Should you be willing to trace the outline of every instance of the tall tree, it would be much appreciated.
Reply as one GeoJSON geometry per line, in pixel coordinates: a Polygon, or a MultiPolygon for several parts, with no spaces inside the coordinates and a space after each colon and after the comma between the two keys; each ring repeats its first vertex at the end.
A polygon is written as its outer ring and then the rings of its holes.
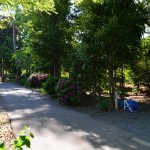
{"type": "Polygon", "coordinates": [[[11,58],[13,53],[12,44],[12,28],[8,26],[6,29],[0,29],[0,76],[2,77],[2,81],[5,81],[5,75],[4,70],[6,73],[7,75],[7,72],[11,70],[11,64],[12,66],[11,58]]]}
{"type": "Polygon", "coordinates": [[[40,57],[42,61],[43,60],[46,61],[49,68],[48,72],[50,72],[51,76],[60,77],[61,62],[62,58],[65,54],[65,49],[67,48],[68,42],[67,38],[66,33],[68,26],[67,14],[69,13],[69,9],[70,3],[69,5],[69,0],[62,0],[64,1],[55,0],[55,6],[57,13],[53,13],[50,15],[49,15],[46,13],[36,13],[34,14],[33,25],[33,32],[31,32],[30,37],[30,45],[34,53],[40,57]]]}
{"type": "MultiPolygon", "coordinates": [[[[114,106],[114,94],[115,90],[114,85],[114,70],[117,68],[126,64],[129,64],[138,58],[138,55],[140,51],[140,43],[141,37],[145,29],[145,25],[148,21],[148,11],[143,3],[138,3],[133,0],[120,1],[116,0],[108,0],[110,1],[104,0],[103,4],[95,3],[91,0],[82,1],[80,5],[81,12],[79,16],[79,22],[77,27],[80,27],[77,34],[80,39],[79,45],[85,45],[84,54],[90,54],[86,57],[91,57],[95,53],[101,61],[105,58],[105,65],[100,65],[105,67],[106,70],[108,70],[108,81],[111,104],[112,109],[114,106]],[[95,51],[99,52],[96,54],[95,51]]],[[[95,65],[96,67],[96,62],[95,65]]]]}

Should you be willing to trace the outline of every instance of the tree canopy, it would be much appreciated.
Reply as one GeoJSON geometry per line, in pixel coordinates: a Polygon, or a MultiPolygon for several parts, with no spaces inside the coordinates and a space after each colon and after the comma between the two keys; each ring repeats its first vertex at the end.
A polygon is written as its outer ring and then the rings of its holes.
{"type": "Polygon", "coordinates": [[[0,2],[3,7],[6,6],[5,8],[7,7],[8,9],[8,7],[12,9],[14,9],[19,6],[22,7],[23,10],[26,11],[31,12],[39,10],[37,11],[43,11],[48,12],[56,10],[54,8],[54,1],[52,0],[22,0],[24,1],[20,0],[0,0],[0,2]]]}

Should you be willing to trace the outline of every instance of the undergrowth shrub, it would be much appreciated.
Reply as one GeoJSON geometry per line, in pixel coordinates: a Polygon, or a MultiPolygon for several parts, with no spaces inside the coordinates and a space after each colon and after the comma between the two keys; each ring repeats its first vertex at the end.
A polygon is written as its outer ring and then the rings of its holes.
{"type": "Polygon", "coordinates": [[[42,86],[42,83],[46,82],[46,81],[48,77],[48,75],[46,74],[33,74],[29,76],[28,80],[30,87],[39,88],[42,86]]]}
{"type": "Polygon", "coordinates": [[[25,75],[21,75],[21,76],[17,78],[16,82],[20,85],[24,85],[22,86],[26,85],[24,86],[28,85],[28,83],[27,79],[25,75]]]}
{"type": "Polygon", "coordinates": [[[10,74],[7,74],[6,79],[8,81],[14,81],[15,79],[14,75],[12,73],[8,73],[10,74]]]}
{"type": "Polygon", "coordinates": [[[47,81],[42,84],[42,87],[46,93],[47,93],[54,96],[55,95],[56,95],[55,87],[58,81],[58,78],[54,77],[48,77],[47,81]]]}
{"type": "Polygon", "coordinates": [[[107,97],[97,96],[96,99],[97,102],[96,107],[102,111],[108,111],[110,107],[110,101],[109,97],[107,97]]]}
{"type": "Polygon", "coordinates": [[[60,102],[68,105],[73,104],[79,104],[80,102],[81,94],[82,96],[83,92],[80,86],[76,83],[71,81],[72,80],[66,79],[64,80],[59,80],[55,88],[57,95],[58,99],[60,102]]]}

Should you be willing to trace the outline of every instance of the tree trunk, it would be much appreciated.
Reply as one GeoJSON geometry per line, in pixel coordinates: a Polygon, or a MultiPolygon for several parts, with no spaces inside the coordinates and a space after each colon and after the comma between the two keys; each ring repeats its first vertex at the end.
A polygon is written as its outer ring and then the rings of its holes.
{"type": "Polygon", "coordinates": [[[61,76],[61,65],[59,60],[58,59],[54,61],[54,63],[50,68],[50,74],[53,78],[54,77],[60,78],[61,76]]]}
{"type": "Polygon", "coordinates": [[[0,58],[0,74],[2,80],[2,58],[0,58]]]}
{"type": "Polygon", "coordinates": [[[109,49],[108,52],[108,57],[107,55],[108,59],[107,58],[108,62],[108,72],[109,86],[110,101],[110,108],[112,111],[115,107],[114,95],[115,91],[114,86],[113,71],[112,55],[112,53],[109,49]]]}
{"type": "Polygon", "coordinates": [[[16,79],[15,78],[16,70],[14,63],[15,64],[14,60],[12,63],[12,80],[16,79]]]}
{"type": "Polygon", "coordinates": [[[2,61],[2,82],[5,82],[5,78],[4,69],[4,65],[2,61]]]}
{"type": "Polygon", "coordinates": [[[16,53],[16,30],[14,20],[13,21],[12,25],[13,35],[13,45],[14,53],[16,53]]]}
{"type": "Polygon", "coordinates": [[[50,76],[53,77],[54,77],[54,65],[50,66],[50,76]]]}
{"type": "Polygon", "coordinates": [[[124,73],[124,64],[121,69],[121,93],[124,94],[124,84],[125,80],[124,73]]]}
{"type": "Polygon", "coordinates": [[[1,68],[1,73],[0,71],[1,75],[1,81],[4,82],[5,81],[4,70],[4,66],[2,57],[0,62],[1,68]]]}
{"type": "Polygon", "coordinates": [[[114,73],[114,85],[116,89],[117,87],[117,83],[116,79],[117,77],[117,70],[115,66],[114,73]]]}
{"type": "Polygon", "coordinates": [[[148,88],[147,91],[146,95],[149,96],[150,96],[150,81],[149,68],[148,60],[147,53],[145,53],[145,58],[146,72],[146,76],[147,88],[148,88]]]}
{"type": "Polygon", "coordinates": [[[61,76],[61,67],[60,60],[58,59],[55,60],[54,68],[55,74],[54,73],[55,77],[56,77],[60,78],[61,76]]]}

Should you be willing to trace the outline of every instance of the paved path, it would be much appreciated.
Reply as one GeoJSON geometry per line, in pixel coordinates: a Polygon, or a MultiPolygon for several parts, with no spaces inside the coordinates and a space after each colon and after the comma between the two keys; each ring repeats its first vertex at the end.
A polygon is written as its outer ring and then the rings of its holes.
{"type": "Polygon", "coordinates": [[[0,83],[0,90],[2,97],[0,101],[0,105],[8,112],[10,117],[12,121],[12,124],[16,137],[20,130],[22,130],[24,125],[30,126],[32,132],[34,133],[35,137],[32,141],[32,146],[31,150],[149,150],[150,146],[145,143],[138,141],[138,139],[134,138],[132,134],[123,131],[108,123],[101,120],[97,120],[89,116],[60,105],[54,101],[45,96],[43,96],[29,89],[24,88],[13,84],[7,83],[0,83]]]}

